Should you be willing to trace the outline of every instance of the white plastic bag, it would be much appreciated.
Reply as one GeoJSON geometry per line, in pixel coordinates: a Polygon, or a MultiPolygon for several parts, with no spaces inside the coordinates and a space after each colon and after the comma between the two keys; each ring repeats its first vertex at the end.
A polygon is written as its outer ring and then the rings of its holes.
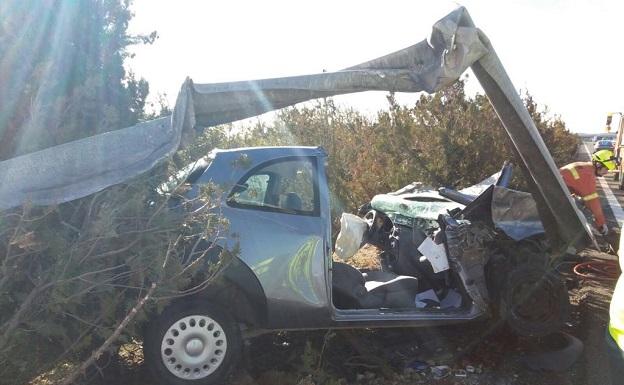
{"type": "Polygon", "coordinates": [[[359,249],[365,232],[368,226],[366,221],[355,215],[347,213],[343,213],[340,220],[340,231],[336,239],[335,254],[343,260],[346,260],[355,254],[359,249]]]}

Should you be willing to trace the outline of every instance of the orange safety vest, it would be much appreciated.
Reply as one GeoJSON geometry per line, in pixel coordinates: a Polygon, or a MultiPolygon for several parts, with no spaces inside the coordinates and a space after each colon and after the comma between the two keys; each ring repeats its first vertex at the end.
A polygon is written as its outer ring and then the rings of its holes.
{"type": "Polygon", "coordinates": [[[596,226],[599,228],[606,223],[605,218],[596,189],[596,182],[595,169],[592,163],[586,162],[575,162],[560,168],[560,173],[569,190],[574,194],[580,197],[591,211],[594,217],[596,226]]]}

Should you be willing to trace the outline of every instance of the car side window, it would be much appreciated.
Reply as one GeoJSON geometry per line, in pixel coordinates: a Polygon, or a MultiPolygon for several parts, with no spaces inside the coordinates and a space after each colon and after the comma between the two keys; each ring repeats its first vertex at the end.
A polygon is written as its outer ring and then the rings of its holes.
{"type": "Polygon", "coordinates": [[[236,190],[241,190],[236,192],[232,195],[233,200],[241,204],[262,205],[265,200],[268,184],[270,176],[266,174],[256,174],[251,176],[242,184],[238,184],[236,190]]]}
{"type": "Polygon", "coordinates": [[[316,182],[316,169],[313,162],[314,158],[289,158],[291,159],[270,162],[253,170],[239,181],[228,197],[228,204],[235,207],[273,211],[304,215],[318,215],[319,205],[318,188],[316,182]]]}

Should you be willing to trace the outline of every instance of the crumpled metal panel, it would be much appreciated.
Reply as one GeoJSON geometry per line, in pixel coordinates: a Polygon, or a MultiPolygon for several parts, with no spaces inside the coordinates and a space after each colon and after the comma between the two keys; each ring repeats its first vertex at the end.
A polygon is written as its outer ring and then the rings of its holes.
{"type": "MultiPolygon", "coordinates": [[[[481,39],[488,49],[488,53],[470,66],[486,93],[513,144],[516,155],[522,161],[521,166],[537,203],[538,211],[550,239],[558,246],[567,247],[567,252],[574,252],[592,242],[597,247],[596,241],[592,234],[590,226],[586,219],[576,207],[553,159],[528,112],[498,57],[488,38],[481,31],[481,39]]],[[[474,28],[474,23],[466,12],[459,25],[474,28]]]]}
{"type": "Polygon", "coordinates": [[[36,205],[59,203],[79,198],[132,178],[148,170],[194,138],[195,129],[238,120],[315,98],[371,90],[409,92],[424,91],[433,92],[455,81],[470,65],[487,51],[480,40],[478,30],[473,27],[458,27],[458,22],[466,11],[461,7],[434,24],[430,38],[403,50],[341,71],[301,76],[238,82],[196,85],[188,78],[180,90],[172,116],[53,147],[45,150],[0,162],[0,210],[14,207],[29,201],[36,205]]]}
{"type": "Polygon", "coordinates": [[[439,90],[456,81],[468,67],[488,51],[482,43],[478,28],[457,25],[467,12],[464,8],[458,8],[434,24],[430,37],[412,46],[373,60],[335,72],[271,79],[211,84],[197,84],[193,86],[194,110],[198,125],[210,126],[242,119],[312,99],[357,92],[374,90],[404,92],[412,92],[425,91],[431,93],[439,90]]]}
{"type": "Polygon", "coordinates": [[[149,170],[176,148],[172,143],[175,133],[171,131],[171,118],[162,118],[113,132],[106,133],[53,147],[0,162],[0,209],[15,207],[29,201],[37,205],[55,204],[80,198],[126,180],[149,170]]]}
{"type": "Polygon", "coordinates": [[[491,205],[492,220],[496,228],[501,230],[510,237],[517,241],[527,238],[533,235],[545,233],[538,211],[536,202],[531,194],[502,187],[494,186],[491,205]]]}
{"type": "Polygon", "coordinates": [[[496,184],[500,178],[502,174],[502,170],[488,177],[474,185],[464,188],[458,191],[464,195],[472,197],[473,199],[480,195],[488,188],[492,185],[496,184]]]}

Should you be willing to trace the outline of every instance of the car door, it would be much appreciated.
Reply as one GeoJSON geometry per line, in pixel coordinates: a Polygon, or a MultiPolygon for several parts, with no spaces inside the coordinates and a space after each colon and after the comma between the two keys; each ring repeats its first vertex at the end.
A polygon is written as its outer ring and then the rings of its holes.
{"type": "Polygon", "coordinates": [[[241,260],[249,266],[258,278],[267,299],[268,327],[273,328],[293,328],[314,326],[329,319],[328,295],[325,278],[325,252],[324,235],[325,227],[321,219],[318,166],[316,157],[286,157],[262,163],[245,174],[228,193],[223,215],[230,220],[229,232],[235,234],[241,260]]]}

